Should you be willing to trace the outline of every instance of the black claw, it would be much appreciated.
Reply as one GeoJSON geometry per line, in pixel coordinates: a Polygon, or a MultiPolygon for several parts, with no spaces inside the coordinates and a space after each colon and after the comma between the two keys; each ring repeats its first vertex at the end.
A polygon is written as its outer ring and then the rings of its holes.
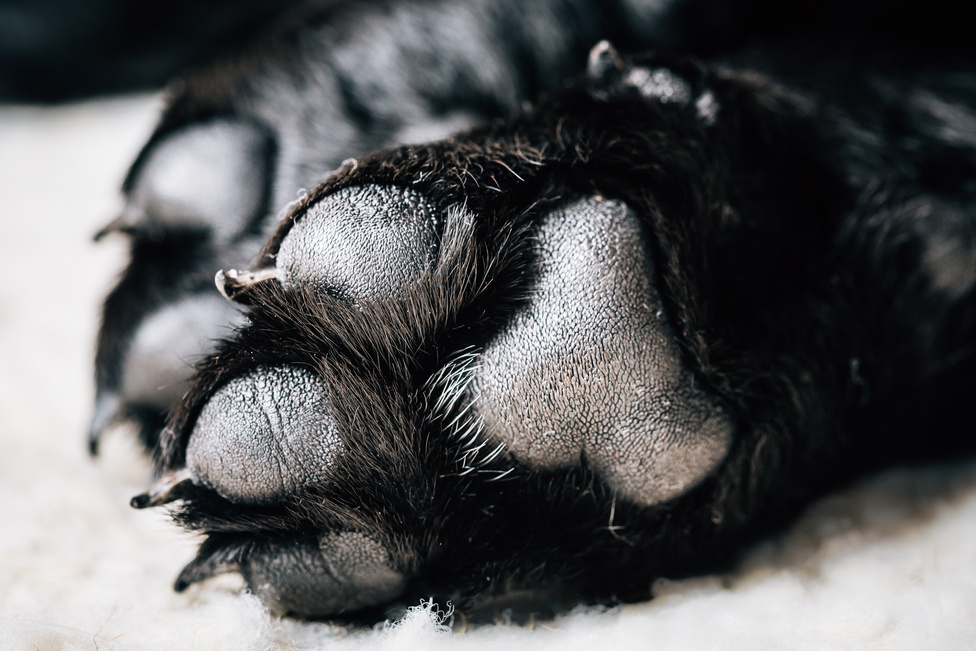
{"type": "Polygon", "coordinates": [[[248,544],[241,541],[231,543],[219,536],[211,536],[201,547],[196,557],[184,567],[174,584],[174,591],[182,592],[195,583],[203,581],[217,575],[239,571],[243,559],[246,555],[248,548],[248,544]]]}
{"type": "Polygon", "coordinates": [[[189,469],[185,468],[178,470],[170,471],[166,473],[150,487],[147,492],[137,495],[130,500],[130,507],[137,509],[159,506],[180,499],[183,489],[193,484],[193,477],[189,469]]]}
{"type": "Polygon", "coordinates": [[[103,432],[119,417],[121,410],[121,398],[113,392],[97,396],[94,412],[90,423],[88,441],[89,451],[92,456],[97,456],[100,438],[103,432]]]}
{"type": "Polygon", "coordinates": [[[186,590],[192,584],[188,582],[181,578],[178,578],[173,587],[175,592],[180,593],[186,590]]]}
{"type": "Polygon", "coordinates": [[[147,507],[151,499],[150,495],[148,493],[144,493],[133,497],[130,501],[130,507],[137,509],[142,509],[147,507]]]}

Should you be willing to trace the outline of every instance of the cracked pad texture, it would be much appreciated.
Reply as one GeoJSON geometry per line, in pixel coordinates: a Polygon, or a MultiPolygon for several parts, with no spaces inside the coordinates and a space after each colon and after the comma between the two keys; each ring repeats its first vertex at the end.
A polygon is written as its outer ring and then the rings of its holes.
{"type": "Polygon", "coordinates": [[[488,437],[502,440],[517,460],[536,468],[555,469],[576,464],[582,455],[620,495],[647,506],[675,497],[696,485],[723,460],[732,439],[732,422],[720,404],[696,384],[693,374],[684,367],[653,280],[653,267],[640,222],[634,212],[620,202],[591,197],[574,200],[544,217],[537,234],[536,276],[531,300],[514,314],[505,328],[488,344],[472,380],[471,392],[488,437]]]}
{"type": "Polygon", "coordinates": [[[187,465],[195,477],[231,501],[245,503],[267,503],[280,499],[327,478],[332,462],[342,445],[330,416],[325,383],[310,371],[292,367],[267,368],[259,366],[254,372],[233,380],[217,391],[200,412],[187,446],[187,465]]]}
{"type": "Polygon", "coordinates": [[[282,242],[276,258],[282,284],[307,285],[355,301],[388,299],[419,279],[433,264],[437,250],[437,237],[440,220],[438,213],[421,195],[410,189],[391,186],[368,185],[342,189],[323,198],[294,225],[282,242]]]}

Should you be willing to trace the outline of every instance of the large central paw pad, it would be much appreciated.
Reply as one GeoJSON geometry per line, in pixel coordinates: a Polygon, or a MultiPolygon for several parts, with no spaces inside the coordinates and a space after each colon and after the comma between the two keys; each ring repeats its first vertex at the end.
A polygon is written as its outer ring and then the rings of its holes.
{"type": "Polygon", "coordinates": [[[682,494],[713,470],[724,457],[731,442],[732,424],[722,407],[698,385],[684,364],[653,281],[654,271],[643,230],[636,214],[621,202],[587,198],[571,202],[541,218],[536,236],[537,257],[531,301],[512,314],[509,323],[488,343],[473,375],[472,394],[487,435],[501,439],[516,458],[532,467],[551,469],[576,465],[583,456],[621,496],[648,506],[682,494]]]}

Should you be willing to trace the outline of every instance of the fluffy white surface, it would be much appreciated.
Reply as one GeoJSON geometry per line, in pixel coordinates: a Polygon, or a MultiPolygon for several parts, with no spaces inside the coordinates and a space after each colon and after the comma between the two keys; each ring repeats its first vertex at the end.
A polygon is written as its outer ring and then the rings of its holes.
{"type": "Polygon", "coordinates": [[[158,109],[158,99],[142,97],[46,109],[0,108],[0,243],[5,279],[0,284],[0,649],[544,649],[645,648],[668,649],[943,649],[976,647],[976,464],[971,462],[890,471],[816,504],[789,532],[754,549],[736,572],[656,585],[655,601],[607,611],[584,609],[532,628],[501,625],[464,630],[457,616],[451,631],[429,607],[418,607],[401,621],[366,632],[273,618],[228,576],[177,595],[169,587],[182,565],[192,557],[196,542],[169,523],[161,512],[134,512],[126,502],[144,486],[148,466],[125,431],[112,434],[100,459],[89,459],[83,440],[92,397],[92,358],[99,303],[125,259],[124,244],[118,239],[94,246],[90,236],[121,207],[116,190],[126,167],[149,132],[158,109]]]}

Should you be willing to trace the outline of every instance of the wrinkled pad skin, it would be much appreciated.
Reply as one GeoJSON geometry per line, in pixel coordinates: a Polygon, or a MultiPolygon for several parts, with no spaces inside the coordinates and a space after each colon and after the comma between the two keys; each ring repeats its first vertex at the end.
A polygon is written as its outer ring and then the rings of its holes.
{"type": "Polygon", "coordinates": [[[572,201],[541,217],[535,241],[531,299],[512,314],[506,326],[488,342],[471,373],[471,399],[489,441],[501,440],[515,458],[533,468],[555,469],[575,466],[583,456],[619,496],[649,507],[685,493],[712,472],[724,458],[733,438],[733,425],[726,411],[700,386],[683,362],[653,280],[654,268],[637,214],[620,202],[591,197],[572,201]]]}
{"type": "MultiPolygon", "coordinates": [[[[612,488],[624,497],[650,507],[692,488],[722,461],[732,440],[732,422],[716,400],[696,386],[693,374],[685,368],[652,279],[653,267],[638,218],[621,203],[590,198],[572,201],[542,217],[533,235],[533,269],[526,273],[531,299],[509,317],[509,323],[488,343],[466,379],[471,385],[464,399],[471,402],[489,443],[500,443],[518,460],[533,468],[556,469],[574,466],[584,454],[612,488]]],[[[316,203],[283,239],[276,258],[280,282],[346,297],[353,301],[394,299],[430,269],[436,249],[437,221],[429,204],[408,188],[370,185],[339,190],[316,203]]]]}
{"type": "Polygon", "coordinates": [[[306,286],[338,295],[353,301],[390,299],[398,296],[430,269],[437,253],[437,238],[440,230],[436,211],[416,192],[405,188],[368,186],[344,189],[319,201],[289,233],[278,250],[276,264],[282,284],[306,286]]]}
{"type": "Polygon", "coordinates": [[[187,445],[187,465],[195,478],[229,500],[242,503],[266,503],[281,499],[308,486],[326,481],[329,477],[329,468],[342,446],[329,412],[327,386],[311,371],[289,367],[270,368],[258,367],[253,373],[232,380],[215,394],[201,411],[187,445]]]}

